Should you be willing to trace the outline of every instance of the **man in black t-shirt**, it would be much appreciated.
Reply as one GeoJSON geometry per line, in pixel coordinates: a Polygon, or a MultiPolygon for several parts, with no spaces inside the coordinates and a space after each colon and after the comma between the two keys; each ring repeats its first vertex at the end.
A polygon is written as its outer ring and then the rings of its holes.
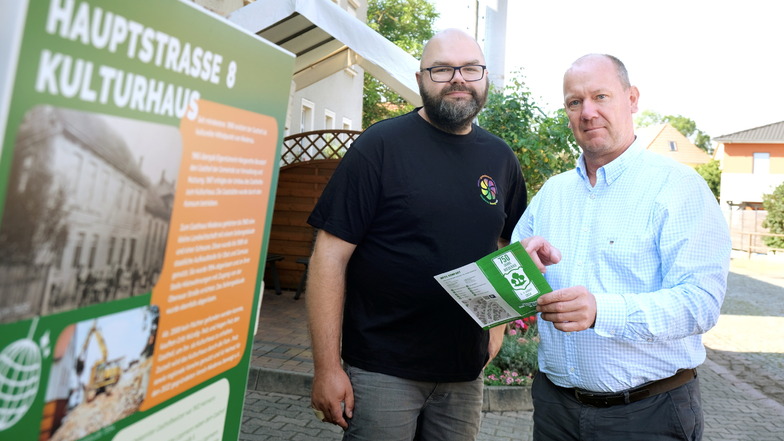
{"type": "Polygon", "coordinates": [[[488,86],[484,56],[476,41],[462,31],[451,29],[437,34],[425,47],[417,77],[424,106],[410,113],[378,123],[364,131],[345,155],[307,222],[319,230],[310,264],[306,295],[315,371],[311,402],[320,417],[347,430],[344,439],[474,441],[479,429],[482,398],[482,369],[501,346],[503,326],[485,332],[438,284],[432,276],[478,259],[508,243],[511,232],[526,206],[526,190],[519,163],[506,142],[471,123],[486,102],[488,86]]]}

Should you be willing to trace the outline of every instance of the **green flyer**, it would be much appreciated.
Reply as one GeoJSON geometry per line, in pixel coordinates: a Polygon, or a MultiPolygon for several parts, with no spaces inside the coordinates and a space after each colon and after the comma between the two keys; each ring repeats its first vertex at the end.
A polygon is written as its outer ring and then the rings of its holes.
{"type": "Polygon", "coordinates": [[[447,291],[480,326],[486,329],[508,322],[536,314],[536,300],[540,295],[553,291],[521,244],[515,242],[474,262],[435,276],[440,285],[447,291]]]}

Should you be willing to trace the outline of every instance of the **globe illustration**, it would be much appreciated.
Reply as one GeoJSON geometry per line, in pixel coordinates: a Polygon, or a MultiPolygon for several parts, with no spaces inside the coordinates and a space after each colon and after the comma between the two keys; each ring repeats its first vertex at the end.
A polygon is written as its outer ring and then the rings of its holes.
{"type": "Polygon", "coordinates": [[[23,339],[15,342],[5,348],[0,353],[0,432],[16,424],[26,413],[34,401],[40,384],[42,361],[39,347],[31,339],[23,339]]]}

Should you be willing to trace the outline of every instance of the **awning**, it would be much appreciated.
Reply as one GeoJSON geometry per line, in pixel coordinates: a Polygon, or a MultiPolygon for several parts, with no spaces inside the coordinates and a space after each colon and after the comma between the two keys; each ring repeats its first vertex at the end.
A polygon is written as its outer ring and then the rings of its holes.
{"type": "Polygon", "coordinates": [[[295,54],[294,82],[297,90],[301,89],[355,64],[360,66],[373,76],[385,84],[413,105],[421,105],[415,73],[419,68],[419,61],[329,0],[258,0],[231,13],[227,18],[243,28],[295,54]]]}

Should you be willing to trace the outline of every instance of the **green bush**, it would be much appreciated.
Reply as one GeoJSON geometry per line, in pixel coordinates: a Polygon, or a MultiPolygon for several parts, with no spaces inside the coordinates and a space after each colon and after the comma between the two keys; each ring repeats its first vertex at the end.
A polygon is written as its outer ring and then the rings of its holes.
{"type": "Polygon", "coordinates": [[[721,179],[721,171],[719,167],[719,161],[715,160],[712,160],[707,163],[698,166],[694,168],[706,181],[710,189],[718,201],[719,200],[721,179]]]}
{"type": "Polygon", "coordinates": [[[534,101],[525,83],[522,72],[516,72],[506,80],[508,85],[501,91],[491,87],[486,106],[478,116],[479,125],[503,139],[512,149],[520,162],[527,188],[529,201],[536,194],[547,179],[554,175],[573,169],[580,151],[568,126],[568,119],[563,109],[554,112],[551,116],[545,113],[534,101]]]}
{"type": "MultiPolygon", "coordinates": [[[[773,194],[763,194],[763,207],[767,212],[766,218],[763,222],[762,226],[769,229],[770,233],[777,234],[784,234],[784,182],[774,189],[773,194]]],[[[765,237],[764,239],[766,246],[773,248],[784,249],[784,237],[765,237]]]]}

